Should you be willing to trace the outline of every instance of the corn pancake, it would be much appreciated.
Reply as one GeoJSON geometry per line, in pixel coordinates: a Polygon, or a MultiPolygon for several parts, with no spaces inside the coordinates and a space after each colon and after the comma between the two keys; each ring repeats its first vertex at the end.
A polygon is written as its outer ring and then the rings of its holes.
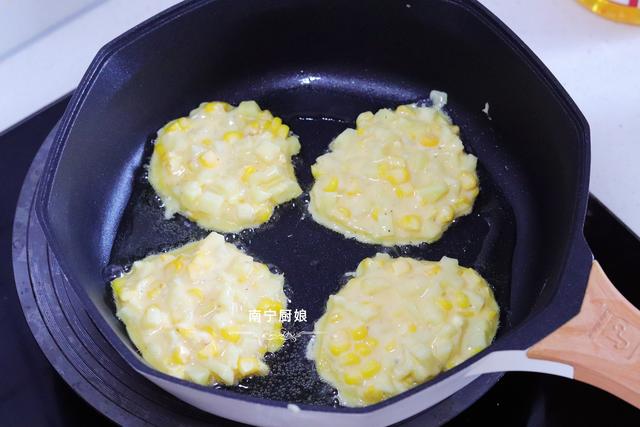
{"type": "Polygon", "coordinates": [[[270,272],[267,266],[254,260],[231,244],[225,242],[221,235],[212,232],[204,239],[165,253],[149,256],[133,264],[131,271],[111,283],[117,309],[117,315],[125,324],[130,337],[146,361],[155,368],[170,375],[204,385],[218,383],[230,385],[249,375],[266,375],[270,370],[263,360],[264,353],[277,351],[284,342],[278,315],[280,310],[286,308],[287,302],[283,289],[284,277],[270,272]],[[250,310],[256,310],[263,314],[269,311],[277,315],[257,322],[250,315],[250,310]]]}
{"type": "MultiPolygon", "coordinates": [[[[330,145],[330,151],[318,158],[312,169],[315,182],[310,193],[310,211],[315,221],[333,230],[366,243],[387,245],[431,243],[439,239],[455,218],[470,213],[479,190],[475,156],[465,153],[458,127],[453,125],[449,117],[440,111],[442,103],[438,103],[433,107],[402,105],[395,110],[381,109],[375,114],[367,112],[358,115],[356,129],[346,129],[330,145]]],[[[446,94],[432,91],[432,99],[446,98],[446,94]]]]}
{"type": "Polygon", "coordinates": [[[460,267],[455,259],[444,257],[438,262],[422,261],[409,258],[392,258],[388,255],[379,253],[375,257],[362,260],[351,280],[336,294],[329,298],[325,314],[315,323],[315,336],[308,349],[308,356],[314,360],[320,376],[338,390],[340,402],[347,406],[364,406],[376,403],[414,387],[455,366],[488,346],[494,338],[498,325],[499,309],[488,283],[473,269],[460,267]]]}
{"type": "Polygon", "coordinates": [[[234,232],[256,227],[270,219],[275,206],[297,197],[302,191],[296,180],[291,158],[300,151],[300,143],[278,116],[274,118],[268,110],[261,110],[255,101],[244,101],[235,108],[224,102],[203,103],[186,117],[173,120],[158,131],[149,167],[149,181],[165,205],[165,215],[168,219],[176,213],[180,213],[207,229],[223,232],[234,232]]]}

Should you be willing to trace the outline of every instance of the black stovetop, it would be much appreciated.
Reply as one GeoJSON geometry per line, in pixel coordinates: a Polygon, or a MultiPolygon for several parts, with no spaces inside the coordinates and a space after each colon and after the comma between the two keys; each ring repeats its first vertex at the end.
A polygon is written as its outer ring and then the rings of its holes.
{"type": "MultiPolygon", "coordinates": [[[[33,337],[26,322],[16,293],[11,262],[11,232],[16,203],[22,182],[33,157],[47,135],[60,118],[69,97],[65,97],[0,135],[0,260],[0,341],[4,344],[0,356],[0,425],[13,426],[36,426],[113,425],[109,420],[86,403],[53,369],[33,337]]],[[[475,425],[493,422],[499,425],[520,426],[563,426],[567,425],[590,426],[594,425],[635,426],[640,425],[640,411],[610,395],[587,385],[562,378],[538,374],[520,373],[507,373],[492,390],[447,425],[454,426],[475,425]]],[[[640,306],[640,285],[637,280],[637,263],[640,259],[640,240],[604,208],[597,199],[591,197],[589,205],[585,233],[590,246],[612,280],[631,302],[640,306]]]]}

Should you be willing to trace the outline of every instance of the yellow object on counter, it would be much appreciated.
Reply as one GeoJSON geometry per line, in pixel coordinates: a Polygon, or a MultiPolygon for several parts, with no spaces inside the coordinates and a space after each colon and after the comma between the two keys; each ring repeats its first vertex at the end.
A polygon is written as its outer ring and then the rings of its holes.
{"type": "Polygon", "coordinates": [[[458,129],[440,109],[446,102],[446,94],[433,91],[434,106],[402,105],[395,110],[383,109],[376,113],[366,112],[359,115],[356,129],[346,129],[330,145],[330,152],[319,157],[311,169],[315,182],[311,190],[309,208],[314,220],[328,228],[363,242],[386,245],[431,243],[439,239],[455,218],[470,213],[479,190],[479,182],[476,173],[476,156],[465,153],[458,129]]]}
{"type": "Polygon", "coordinates": [[[165,215],[168,219],[176,213],[180,213],[207,229],[223,232],[235,232],[255,227],[269,220],[276,206],[300,195],[302,191],[296,180],[291,158],[300,151],[299,141],[279,117],[273,117],[269,111],[261,110],[255,101],[244,101],[235,108],[224,102],[203,103],[186,117],[173,120],[159,130],[149,168],[149,181],[165,205],[165,215]]]}
{"type": "Polygon", "coordinates": [[[578,0],[578,2],[588,8],[593,12],[606,18],[615,21],[628,24],[640,25],[640,2],[637,0],[578,0]]]}
{"type": "Polygon", "coordinates": [[[277,316],[280,309],[286,308],[287,302],[283,289],[284,276],[271,273],[267,266],[254,260],[229,243],[219,234],[213,232],[204,239],[163,254],[152,255],[134,263],[130,272],[111,282],[115,299],[118,318],[122,320],[132,341],[151,366],[169,375],[204,385],[219,383],[229,385],[236,384],[246,376],[267,374],[270,370],[263,360],[264,353],[277,351],[283,344],[281,325],[277,316]],[[260,313],[270,309],[277,317],[257,320],[251,316],[252,311],[260,313]]]}
{"type": "Polygon", "coordinates": [[[315,324],[315,335],[308,348],[308,357],[312,358],[321,377],[337,389],[340,402],[347,406],[359,407],[373,404],[414,387],[453,367],[487,347],[494,338],[498,326],[499,308],[488,284],[474,269],[461,267],[455,259],[443,257],[439,262],[423,261],[407,258],[393,258],[386,254],[378,254],[361,262],[351,280],[336,294],[329,298],[325,314],[315,324]]]}

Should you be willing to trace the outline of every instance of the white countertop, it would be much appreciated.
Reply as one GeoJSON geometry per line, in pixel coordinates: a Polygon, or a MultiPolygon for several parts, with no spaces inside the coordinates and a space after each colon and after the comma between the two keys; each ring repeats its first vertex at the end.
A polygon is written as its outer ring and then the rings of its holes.
{"type": "MultiPolygon", "coordinates": [[[[571,95],[588,119],[592,133],[591,191],[599,198],[636,233],[640,235],[640,187],[633,184],[640,181],[640,51],[640,28],[610,22],[592,14],[572,0],[480,0],[518,34],[551,70],[571,95]]],[[[38,21],[37,37],[30,39],[22,34],[16,40],[24,40],[8,54],[0,57],[0,130],[8,127],[75,88],[89,63],[99,48],[113,38],[138,23],[178,1],[172,0],[109,0],[76,2],[89,5],[74,13],[59,14],[61,20],[46,28],[38,21]]],[[[55,7],[56,2],[39,2],[39,7],[55,7]]],[[[5,6],[11,0],[0,0],[0,12],[5,6]]]]}

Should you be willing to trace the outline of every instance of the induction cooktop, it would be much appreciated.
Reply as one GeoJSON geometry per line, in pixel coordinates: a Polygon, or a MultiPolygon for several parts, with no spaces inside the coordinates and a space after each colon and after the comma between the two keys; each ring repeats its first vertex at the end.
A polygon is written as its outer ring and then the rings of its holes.
{"type": "MultiPolygon", "coordinates": [[[[4,346],[0,356],[0,425],[14,426],[128,425],[238,425],[195,409],[169,395],[134,373],[117,355],[93,325],[51,256],[34,214],[31,200],[48,148],[51,132],[60,118],[69,99],[65,97],[0,135],[0,311],[0,337],[4,346]]],[[[404,425],[421,426],[437,425],[460,426],[493,423],[512,426],[532,426],[597,425],[640,426],[640,411],[605,392],[575,381],[546,375],[526,373],[506,373],[494,387],[491,381],[477,383],[474,390],[461,391],[483,396],[452,420],[431,412],[428,418],[417,416],[404,425]]],[[[640,284],[637,279],[636,265],[640,258],[640,239],[624,226],[595,198],[591,196],[584,233],[594,253],[612,280],[632,303],[640,306],[640,284]]]]}

